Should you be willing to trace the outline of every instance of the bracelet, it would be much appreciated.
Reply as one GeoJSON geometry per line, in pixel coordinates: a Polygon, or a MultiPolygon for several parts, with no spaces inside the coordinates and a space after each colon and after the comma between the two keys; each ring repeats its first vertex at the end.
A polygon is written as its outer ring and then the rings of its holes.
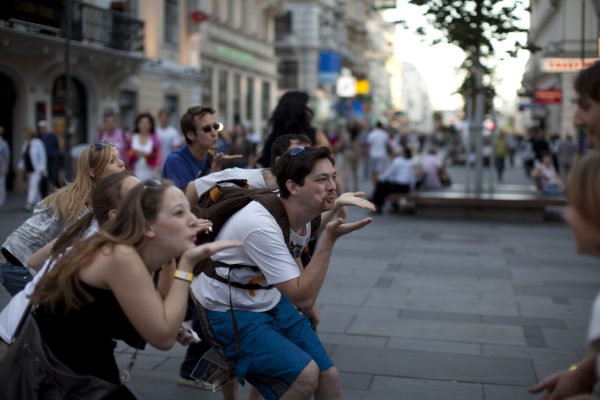
{"type": "Polygon", "coordinates": [[[174,278],[177,279],[185,281],[189,283],[191,283],[193,279],[193,275],[191,272],[187,272],[177,269],[174,272],[174,278]]]}
{"type": "Polygon", "coordinates": [[[573,371],[577,370],[578,367],[577,364],[572,364],[568,369],[568,371],[573,371]]]}

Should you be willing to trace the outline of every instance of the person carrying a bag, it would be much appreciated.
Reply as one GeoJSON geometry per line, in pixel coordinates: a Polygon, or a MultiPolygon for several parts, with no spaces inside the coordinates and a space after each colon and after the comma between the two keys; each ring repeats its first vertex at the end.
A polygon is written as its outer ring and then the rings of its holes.
{"type": "Polygon", "coordinates": [[[149,180],[134,187],[123,200],[122,205],[115,218],[89,239],[80,242],[58,260],[53,270],[47,273],[37,286],[31,300],[35,308],[0,366],[0,399],[111,398],[135,398],[120,382],[119,374],[113,351],[115,338],[130,342],[139,336],[156,348],[166,350],[174,344],[187,307],[188,293],[194,264],[220,250],[241,244],[235,241],[216,242],[195,246],[196,234],[208,228],[191,213],[189,203],[182,192],[167,181],[149,180]],[[155,288],[151,275],[174,258],[180,259],[164,301],[155,288]],[[42,356],[26,358],[28,348],[42,356]],[[99,388],[96,393],[89,393],[93,388],[99,388]]]}

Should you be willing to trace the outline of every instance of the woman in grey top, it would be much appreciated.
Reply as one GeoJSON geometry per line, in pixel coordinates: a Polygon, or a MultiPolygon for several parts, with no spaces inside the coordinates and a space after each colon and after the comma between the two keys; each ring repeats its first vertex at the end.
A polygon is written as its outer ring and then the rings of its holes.
{"type": "Polygon", "coordinates": [[[33,253],[57,237],[69,226],[83,216],[89,211],[90,199],[93,190],[98,180],[105,176],[124,170],[124,164],[118,152],[111,142],[96,142],[82,152],[75,180],[41,201],[35,206],[33,215],[29,218],[6,239],[1,250],[6,262],[0,265],[0,281],[12,296],[20,290],[33,278],[26,266],[29,258],[33,253]]]}

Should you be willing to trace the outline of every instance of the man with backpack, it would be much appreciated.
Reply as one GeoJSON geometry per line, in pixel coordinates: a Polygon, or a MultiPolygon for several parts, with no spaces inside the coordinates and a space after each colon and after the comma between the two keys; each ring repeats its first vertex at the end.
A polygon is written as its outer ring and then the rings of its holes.
{"type": "Polygon", "coordinates": [[[280,190],[280,197],[268,203],[278,204],[283,212],[275,213],[273,209],[267,209],[262,201],[252,201],[231,216],[222,226],[217,235],[218,239],[232,238],[243,241],[243,247],[218,253],[212,259],[213,271],[200,274],[194,280],[191,287],[194,295],[205,310],[215,338],[222,346],[228,359],[236,363],[235,372],[240,381],[247,380],[260,391],[266,400],[279,398],[285,393],[288,398],[338,399],[342,398],[338,373],[313,329],[308,318],[298,313],[298,309],[309,315],[315,316],[315,303],[326,274],[334,245],[338,238],[371,223],[370,217],[349,224],[338,218],[326,224],[312,259],[304,269],[300,262],[300,256],[311,236],[311,222],[323,212],[333,209],[336,199],[335,162],[329,149],[297,147],[288,152],[274,165],[272,170],[280,190]],[[281,226],[289,227],[286,232],[281,226]]]}

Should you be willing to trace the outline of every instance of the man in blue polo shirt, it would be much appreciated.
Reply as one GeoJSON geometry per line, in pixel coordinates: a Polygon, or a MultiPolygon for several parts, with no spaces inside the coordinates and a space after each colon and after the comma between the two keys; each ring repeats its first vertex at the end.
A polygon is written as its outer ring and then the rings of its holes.
{"type": "Polygon", "coordinates": [[[167,158],[164,164],[163,171],[163,177],[174,181],[176,186],[184,190],[188,183],[199,177],[210,173],[213,161],[213,156],[208,152],[217,148],[218,138],[218,132],[223,129],[223,124],[216,121],[215,112],[212,108],[203,106],[195,106],[188,109],[182,116],[180,122],[180,126],[186,142],[186,145],[171,153],[167,158]]]}

